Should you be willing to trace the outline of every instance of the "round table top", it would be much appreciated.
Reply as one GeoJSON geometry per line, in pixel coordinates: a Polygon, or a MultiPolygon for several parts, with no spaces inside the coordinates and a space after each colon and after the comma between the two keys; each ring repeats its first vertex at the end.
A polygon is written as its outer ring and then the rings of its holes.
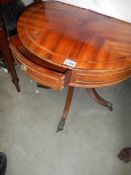
{"type": "Polygon", "coordinates": [[[24,46],[28,49],[33,53],[42,59],[53,64],[70,69],[95,70],[104,70],[121,69],[127,67],[131,67],[131,24],[112,18],[96,13],[92,11],[80,8],[62,3],[58,2],[50,1],[36,4],[28,8],[23,12],[18,21],[17,28],[20,39],[24,46]]]}

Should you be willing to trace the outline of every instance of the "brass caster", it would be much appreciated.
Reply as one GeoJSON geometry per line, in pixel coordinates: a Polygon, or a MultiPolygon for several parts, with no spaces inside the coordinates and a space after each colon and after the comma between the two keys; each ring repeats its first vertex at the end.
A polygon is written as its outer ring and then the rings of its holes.
{"type": "Polygon", "coordinates": [[[66,119],[63,117],[62,117],[58,125],[57,130],[56,132],[60,132],[60,131],[64,130],[65,123],[66,119]]]}

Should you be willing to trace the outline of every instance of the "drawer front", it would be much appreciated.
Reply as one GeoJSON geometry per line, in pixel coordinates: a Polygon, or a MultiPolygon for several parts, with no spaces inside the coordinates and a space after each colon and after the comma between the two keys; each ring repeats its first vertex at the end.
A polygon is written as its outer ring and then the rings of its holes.
{"type": "Polygon", "coordinates": [[[65,77],[64,73],[59,73],[55,71],[49,69],[42,66],[42,67],[34,63],[21,54],[17,48],[11,43],[10,44],[10,48],[11,46],[12,53],[23,71],[29,76],[35,80],[39,83],[43,85],[47,86],[56,90],[62,90],[64,88],[65,82],[65,77]]]}

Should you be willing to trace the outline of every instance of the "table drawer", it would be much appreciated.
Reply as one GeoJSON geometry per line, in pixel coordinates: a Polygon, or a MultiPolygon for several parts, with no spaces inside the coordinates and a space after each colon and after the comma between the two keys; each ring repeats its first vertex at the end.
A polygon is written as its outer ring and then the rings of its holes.
{"type": "Polygon", "coordinates": [[[39,83],[43,85],[47,86],[56,90],[61,90],[65,87],[64,86],[68,84],[68,73],[64,72],[65,73],[62,73],[55,71],[49,69],[43,66],[41,66],[33,62],[24,56],[18,49],[18,45],[16,46],[13,42],[13,40],[10,40],[10,45],[12,52],[12,53],[15,58],[17,62],[21,67],[22,70],[33,79],[37,81],[39,83]]]}

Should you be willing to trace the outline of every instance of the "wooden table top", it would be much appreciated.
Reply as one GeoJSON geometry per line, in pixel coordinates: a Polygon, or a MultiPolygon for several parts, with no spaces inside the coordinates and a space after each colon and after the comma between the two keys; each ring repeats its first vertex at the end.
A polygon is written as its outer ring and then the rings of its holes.
{"type": "MultiPolygon", "coordinates": [[[[33,63],[30,63],[30,68],[32,71],[31,67],[34,63],[50,69],[55,71],[48,75],[52,75],[55,73],[60,72],[66,76],[64,85],[74,86],[81,87],[101,87],[116,84],[125,80],[131,76],[131,24],[109,17],[99,14],[95,12],[70,5],[64,3],[53,1],[47,1],[45,2],[39,3],[31,6],[24,11],[20,17],[17,24],[18,35],[22,44],[22,48],[27,48],[25,49],[20,49],[24,55],[29,55],[24,52],[30,51],[29,57],[27,56],[33,63]],[[70,73],[65,73],[70,71],[70,73]]],[[[23,65],[22,60],[18,60],[22,63],[23,65]]],[[[29,61],[25,61],[24,66],[25,64],[29,61]]]]}
{"type": "Polygon", "coordinates": [[[19,19],[17,28],[19,36],[21,41],[30,51],[34,53],[42,59],[52,63],[64,67],[72,68],[70,66],[66,66],[65,60],[68,59],[76,62],[75,68],[78,69],[96,69],[96,70],[120,68],[120,67],[127,66],[126,67],[131,65],[131,24],[95,13],[95,12],[58,2],[48,1],[50,2],[44,2],[31,7],[24,12],[19,19]]]}

